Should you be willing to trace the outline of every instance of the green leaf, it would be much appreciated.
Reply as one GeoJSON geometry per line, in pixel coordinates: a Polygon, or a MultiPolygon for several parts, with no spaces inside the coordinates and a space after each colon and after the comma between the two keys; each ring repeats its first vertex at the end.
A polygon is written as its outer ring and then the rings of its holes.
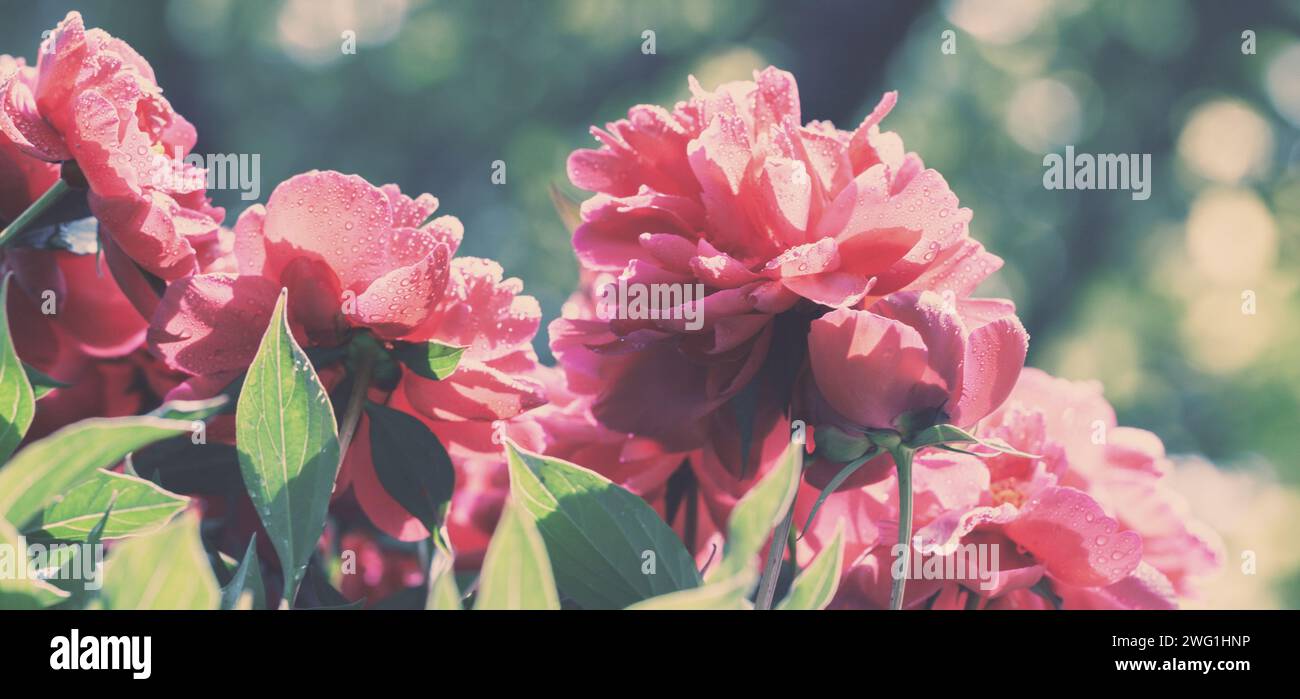
{"type": "Polygon", "coordinates": [[[720,578],[752,571],[754,561],[776,526],[786,514],[796,494],[801,473],[801,444],[790,444],[777,465],[743,496],[733,509],[728,522],[728,534],[721,563],[714,573],[720,578]]]}
{"type": "Polygon", "coordinates": [[[217,608],[220,600],[220,591],[200,541],[198,516],[190,511],[154,533],[124,541],[113,547],[106,560],[102,596],[106,609],[151,609],[180,610],[217,608]]]}
{"type": "Polygon", "coordinates": [[[256,547],[256,532],[250,539],[243,557],[239,563],[227,585],[221,589],[220,609],[227,610],[240,609],[247,594],[247,607],[241,608],[265,609],[265,589],[262,581],[256,547]]]}
{"type": "Polygon", "coordinates": [[[425,609],[432,610],[462,610],[461,597],[455,579],[453,559],[449,552],[441,550],[435,550],[432,557],[429,575],[429,581],[425,609]]]}
{"type": "Polygon", "coordinates": [[[537,525],[555,568],[558,588],[584,608],[622,608],[636,601],[700,585],[701,581],[693,559],[674,532],[644,500],[594,472],[561,460],[530,453],[507,441],[507,452],[512,496],[537,525]],[[653,573],[644,572],[647,564],[653,564],[653,573]]]}
{"type": "Polygon", "coordinates": [[[85,541],[76,546],[66,545],[68,556],[61,564],[58,579],[51,578],[51,582],[70,595],[58,607],[64,609],[85,609],[94,602],[99,593],[99,586],[87,586],[86,581],[97,571],[102,577],[102,565],[103,547],[95,545],[100,544],[103,531],[113,510],[114,504],[110,501],[103,515],[86,536],[85,541]],[[86,555],[90,557],[90,561],[85,560],[86,555]]]}
{"type": "Polygon", "coordinates": [[[90,211],[85,191],[71,190],[43,212],[4,247],[20,247],[44,250],[64,250],[78,255],[97,254],[100,250],[98,235],[98,221],[90,211]]]}
{"type": "Polygon", "coordinates": [[[397,342],[391,353],[393,357],[419,376],[429,379],[442,380],[454,373],[466,348],[452,346],[430,341],[423,343],[413,343],[397,342]]]}
{"type": "Polygon", "coordinates": [[[798,538],[802,539],[814,521],[817,514],[828,497],[834,493],[839,486],[870,460],[876,457],[879,450],[873,447],[856,459],[849,463],[834,476],[820,492],[801,530],[798,538]]]}
{"type": "Polygon", "coordinates": [[[631,610],[742,610],[751,608],[747,598],[749,590],[753,583],[753,576],[741,575],[732,575],[706,584],[699,587],[675,592],[651,598],[626,607],[631,610]]]}
{"type": "MultiPolygon", "coordinates": [[[[0,285],[0,463],[8,458],[21,441],[31,424],[35,410],[35,395],[27,374],[17,355],[8,322],[7,303],[9,285],[13,272],[6,274],[0,285]]],[[[0,500],[5,495],[0,491],[0,500]]],[[[0,509],[1,517],[4,509],[0,509]]]]}
{"type": "Polygon", "coordinates": [[[62,602],[70,597],[70,593],[43,580],[27,578],[28,558],[22,537],[12,525],[0,518],[0,610],[25,610],[46,608],[62,602]]]}
{"type": "Polygon", "coordinates": [[[549,559],[541,536],[529,516],[521,511],[518,505],[510,503],[504,509],[485,554],[475,605],[476,610],[559,610],[560,605],[549,559]]]}
{"type": "Polygon", "coordinates": [[[224,411],[229,407],[233,407],[231,396],[223,393],[207,399],[196,400],[172,401],[165,403],[149,413],[149,415],[168,419],[197,421],[205,419],[224,411]]]}
{"type": "Polygon", "coordinates": [[[944,444],[951,442],[980,442],[978,438],[966,431],[954,425],[946,424],[938,424],[925,429],[915,435],[911,442],[911,446],[918,449],[925,446],[944,444]]]}
{"type": "Polygon", "coordinates": [[[77,422],[26,446],[0,471],[0,516],[22,527],[42,512],[47,503],[72,486],[92,476],[97,469],[112,467],[133,451],[154,442],[189,431],[190,423],[146,416],[115,418],[93,418],[77,422]]]}
{"type": "Polygon", "coordinates": [[[803,571],[795,579],[788,595],[776,608],[785,610],[822,610],[829,604],[838,588],[842,570],[844,545],[844,523],[842,519],[837,525],[835,533],[831,541],[803,571]]]}
{"type": "Polygon", "coordinates": [[[1026,453],[1015,449],[1000,439],[982,439],[965,430],[950,424],[939,424],[926,429],[917,434],[909,444],[910,448],[917,449],[927,446],[945,446],[953,442],[962,443],[975,443],[995,451],[1025,458],[1037,459],[1041,456],[1026,453]]]}
{"type": "Polygon", "coordinates": [[[59,388],[65,388],[71,385],[60,381],[23,362],[23,367],[33,391],[35,400],[39,400],[47,395],[52,391],[59,388]]]}
{"type": "Polygon", "coordinates": [[[432,533],[442,526],[455,486],[455,471],[449,456],[437,438],[422,421],[406,413],[369,402],[365,407],[369,420],[371,455],[376,473],[385,490],[404,508],[414,516],[432,533]]]}
{"type": "Polygon", "coordinates": [[[132,454],[132,464],[139,475],[171,491],[208,495],[241,497],[245,487],[240,473],[237,451],[234,445],[215,442],[195,445],[190,435],[160,441],[132,454]]]}
{"type": "Polygon", "coordinates": [[[280,559],[284,576],[283,599],[292,603],[323,530],[330,497],[340,463],[338,436],[332,405],[310,362],[292,337],[285,312],[288,291],[282,290],[256,355],[249,368],[238,401],[236,416],[236,440],[241,473],[250,497],[280,559]]]}
{"type": "Polygon", "coordinates": [[[150,532],[163,525],[186,506],[190,499],[169,492],[144,479],[104,470],[100,470],[55,499],[44,511],[25,528],[25,533],[65,541],[85,541],[97,525],[101,525],[100,536],[104,539],[124,538],[150,532]]]}

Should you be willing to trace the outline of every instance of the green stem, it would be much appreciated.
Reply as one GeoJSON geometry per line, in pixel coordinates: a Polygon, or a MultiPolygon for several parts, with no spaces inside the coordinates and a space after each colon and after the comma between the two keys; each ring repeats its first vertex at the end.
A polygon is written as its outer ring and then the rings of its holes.
{"type": "MultiPolygon", "coordinates": [[[[792,499],[785,515],[774,531],[766,560],[758,583],[755,608],[759,610],[766,610],[771,608],[787,542],[790,538],[791,528],[797,497],[792,499]]],[[[799,461],[798,468],[801,475],[803,466],[803,450],[801,445],[794,446],[799,461]]]]}
{"type": "Polygon", "coordinates": [[[901,444],[891,451],[897,467],[899,504],[899,543],[902,547],[901,556],[901,575],[894,576],[891,589],[890,602],[890,610],[902,610],[906,583],[911,567],[912,544],[911,539],[913,521],[912,512],[913,507],[912,464],[914,450],[906,445],[901,444]]]}
{"type": "MultiPolygon", "coordinates": [[[[340,466],[345,459],[350,445],[355,434],[371,381],[377,354],[377,345],[362,342],[352,372],[352,386],[347,405],[339,426],[339,450],[340,466]]],[[[281,604],[281,609],[287,609],[291,606],[287,600],[295,600],[301,584],[300,579],[281,604]]]]}
{"type": "Polygon", "coordinates": [[[0,232],[0,247],[6,245],[23,229],[63,196],[69,189],[67,182],[60,178],[55,181],[53,185],[14,220],[0,232]]]}
{"type": "Polygon", "coordinates": [[[774,532],[757,590],[755,608],[761,610],[771,609],[777,582],[784,557],[785,547],[789,537],[794,511],[794,501],[792,501],[790,507],[774,532]]]}
{"type": "Polygon", "coordinates": [[[345,457],[358,425],[360,416],[371,381],[377,353],[369,344],[363,344],[353,369],[351,393],[339,427],[340,463],[345,457]]]}

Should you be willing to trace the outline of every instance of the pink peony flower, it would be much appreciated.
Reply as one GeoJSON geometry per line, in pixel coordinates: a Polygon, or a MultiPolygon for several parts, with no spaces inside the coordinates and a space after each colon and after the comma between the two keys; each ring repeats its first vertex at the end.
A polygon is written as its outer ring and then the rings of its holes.
{"type": "MultiPolygon", "coordinates": [[[[59,177],[59,166],[31,156],[0,129],[0,223],[13,220],[46,191],[59,177]]],[[[0,54],[0,86],[11,80],[21,83],[28,91],[35,85],[36,69],[27,66],[23,59],[0,54]]]]}
{"type": "Polygon", "coordinates": [[[393,185],[374,187],[358,177],[332,172],[311,172],[293,177],[275,189],[266,206],[252,206],[241,215],[235,227],[234,255],[237,271],[200,274],[169,284],[149,329],[149,345],[171,368],[215,380],[231,380],[251,362],[281,287],[289,290],[289,320],[296,337],[303,346],[326,347],[341,344],[352,329],[364,327],[383,339],[399,339],[429,320],[446,289],[452,255],[463,233],[455,217],[443,216],[424,223],[437,207],[437,200],[426,194],[411,200],[393,185]]]}
{"type": "MultiPolygon", "coordinates": [[[[388,399],[388,406],[416,416],[440,439],[456,469],[456,487],[447,525],[460,567],[475,565],[484,552],[510,487],[501,438],[510,437],[528,449],[541,450],[539,436],[531,430],[524,414],[548,401],[542,371],[530,343],[540,323],[540,308],[534,298],[520,294],[523,286],[517,278],[505,279],[498,263],[478,258],[453,259],[447,292],[422,326],[406,338],[467,347],[455,373],[440,382],[426,379],[407,371],[388,399]]],[[[369,446],[356,445],[344,463],[345,476],[361,508],[375,526],[396,539],[411,541],[429,537],[427,529],[392,497],[380,482],[370,459],[369,446]]]]}
{"type": "MultiPolygon", "coordinates": [[[[1069,467],[1061,474],[1062,483],[1087,491],[1125,527],[1139,533],[1143,542],[1144,560],[1167,578],[1181,597],[1195,594],[1196,582],[1220,569],[1224,557],[1221,538],[1190,515],[1186,502],[1165,483],[1172,468],[1159,437],[1147,431],[1118,425],[1113,408],[1104,400],[1099,382],[1074,382],[1054,377],[1035,369],[1025,369],[1007,403],[981,426],[980,435],[999,437],[1027,447],[1021,450],[1039,454],[1048,451],[1059,454],[1069,467]],[[1029,431],[1025,424],[1042,425],[1037,447],[1023,436],[1029,431]]],[[[991,459],[991,464],[1015,464],[1018,459],[1008,454],[991,459]]]]}
{"type": "Polygon", "coordinates": [[[22,358],[39,367],[49,365],[52,357],[65,352],[93,357],[117,357],[126,355],[142,345],[147,325],[111,277],[100,266],[96,256],[15,247],[3,252],[3,271],[14,273],[10,305],[11,325],[25,329],[14,336],[22,358]]]}
{"type": "MultiPolygon", "coordinates": [[[[1006,403],[981,424],[978,435],[1003,440],[1036,458],[1003,453],[982,458],[934,451],[922,452],[914,465],[916,500],[913,535],[920,540],[914,555],[922,567],[929,558],[957,555],[958,546],[970,544],[998,545],[999,569],[988,587],[971,575],[962,580],[909,580],[905,606],[1001,608],[1051,608],[1046,592],[1065,608],[1147,609],[1176,607],[1180,598],[1194,589],[1194,580],[1222,564],[1221,544],[1177,507],[1180,503],[1159,483],[1160,475],[1141,454],[1157,457],[1154,445],[1130,428],[1115,427],[1114,415],[1095,382],[1077,383],[1056,379],[1034,369],[1025,369],[1006,403]],[[1143,474],[1141,495],[1146,507],[1137,507],[1127,492],[1136,473],[1143,474]],[[1119,483],[1125,498],[1116,498],[1110,483],[1119,483]],[[1108,442],[1101,436],[1106,429],[1119,440],[1108,442]]],[[[846,572],[836,606],[882,608],[888,603],[892,546],[897,534],[897,507],[891,478],[863,489],[832,495],[828,503],[851,492],[863,493],[884,506],[887,514],[876,521],[883,533],[878,546],[869,550],[846,572]]]]}
{"type": "MultiPolygon", "coordinates": [[[[141,350],[147,325],[94,255],[78,255],[71,252],[14,247],[0,252],[0,276],[13,273],[9,291],[8,316],[16,351],[24,362],[66,385],[52,390],[37,402],[35,416],[26,437],[28,441],[44,436],[74,421],[92,417],[110,417],[134,414],[151,398],[142,386],[147,361],[141,350]]],[[[16,162],[39,162],[19,153],[16,162]]],[[[30,201],[17,200],[20,212],[30,201]]]]}
{"type": "MultiPolygon", "coordinates": [[[[884,299],[869,310],[838,309],[812,322],[808,340],[811,371],[804,376],[802,392],[810,423],[859,434],[868,429],[897,429],[900,417],[925,411],[943,413],[939,420],[968,428],[998,407],[1011,392],[1025,359],[1029,339],[1010,301],[991,299],[964,299],[950,303],[934,292],[900,292],[884,299]]],[[[884,453],[855,472],[841,487],[856,487],[882,478],[893,471],[893,458],[884,453]]],[[[823,487],[844,465],[819,457],[806,474],[811,482],[823,487]]]]}
{"type": "MultiPolygon", "coordinates": [[[[332,172],[311,172],[292,178],[274,189],[266,206],[250,207],[235,226],[234,271],[201,274],[169,284],[153,318],[147,341],[169,367],[192,376],[171,397],[203,397],[223,388],[250,364],[281,288],[289,288],[289,325],[303,347],[338,347],[362,329],[381,341],[437,342],[466,348],[455,374],[439,382],[405,372],[395,388],[370,387],[370,399],[419,417],[440,439],[457,469],[458,482],[449,529],[457,549],[482,551],[499,513],[507,478],[498,431],[509,420],[546,402],[544,387],[533,375],[539,367],[530,343],[540,323],[540,308],[534,298],[523,295],[521,281],[505,277],[498,263],[473,257],[451,259],[464,233],[459,220],[450,216],[431,217],[439,203],[429,194],[409,199],[394,184],[376,188],[358,177],[332,172]]],[[[342,465],[336,495],[351,490],[364,513],[382,531],[401,540],[424,539],[429,532],[382,487],[371,460],[367,418],[363,416],[342,465]]],[[[320,373],[328,389],[344,379],[333,367],[320,373]]]]}
{"type": "Polygon", "coordinates": [[[629,117],[592,132],[602,144],[599,149],[574,151],[567,166],[573,183],[598,193],[583,204],[573,243],[583,266],[619,274],[626,283],[703,284],[702,327],[691,331],[681,319],[556,321],[551,327],[553,348],[569,373],[601,385],[592,407],[597,418],[610,429],[657,438],[673,451],[697,448],[710,438],[706,422],[757,376],[769,352],[801,351],[800,322],[777,333],[774,319],[803,305],[809,309],[790,318],[816,316],[816,307],[870,307],[880,296],[906,289],[942,289],[962,298],[1001,263],[966,235],[971,212],[960,208],[941,175],[924,167],[918,155],[905,153],[899,137],[877,128],[897,98],[890,92],[854,132],[839,131],[826,122],[803,123],[794,77],[770,67],[748,82],[728,83],[709,93],[692,80],[693,97],[670,110],[646,105],[631,108],[629,117]]]}
{"type": "Polygon", "coordinates": [[[204,193],[204,173],[182,163],[197,139],[193,126],[173,110],[163,95],[150,65],[126,43],[98,29],[86,29],[79,13],[71,11],[42,44],[35,70],[7,56],[0,60],[0,140],[31,157],[50,163],[75,161],[90,188],[89,200],[92,210],[121,249],[148,272],[169,281],[197,272],[195,245],[214,236],[225,212],[210,205],[204,193]]]}
{"type": "MultiPolygon", "coordinates": [[[[369,398],[418,417],[441,441],[459,474],[449,527],[453,545],[467,552],[464,563],[486,548],[486,539],[499,515],[508,481],[497,431],[505,421],[546,402],[542,384],[529,376],[539,368],[531,343],[542,316],[536,300],[523,294],[519,279],[505,279],[497,262],[467,257],[451,260],[464,232],[454,216],[431,217],[439,202],[428,194],[411,199],[392,184],[377,188],[357,176],[313,171],[276,186],[265,207],[252,207],[240,216],[234,232],[234,270],[196,275],[168,285],[148,332],[148,344],[170,367],[192,376],[172,397],[200,398],[224,387],[251,362],[281,287],[289,288],[289,325],[303,347],[339,347],[357,330],[366,330],[382,341],[437,342],[465,348],[456,373],[439,382],[406,372],[396,387],[369,387],[369,398]]],[[[406,541],[427,538],[429,532],[383,488],[370,457],[368,417],[362,416],[340,471],[335,496],[351,490],[366,517],[387,534],[406,541]]],[[[320,372],[327,388],[344,377],[335,367],[320,372]]]]}

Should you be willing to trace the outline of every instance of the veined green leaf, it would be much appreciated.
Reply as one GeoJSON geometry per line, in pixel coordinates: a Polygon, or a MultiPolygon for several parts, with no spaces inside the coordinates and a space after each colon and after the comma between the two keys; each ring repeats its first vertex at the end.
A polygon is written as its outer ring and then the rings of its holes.
{"type": "Polygon", "coordinates": [[[564,461],[524,451],[512,443],[506,443],[512,496],[535,522],[547,546],[560,591],[584,608],[621,608],[640,600],[700,585],[701,581],[693,559],[674,532],[644,500],[591,470],[564,461]]]}
{"type": "Polygon", "coordinates": [[[0,471],[0,516],[22,527],[39,514],[52,499],[93,474],[98,469],[112,467],[128,454],[151,443],[189,431],[191,423],[146,416],[113,418],[93,418],[77,422],[26,446],[0,471]]]}
{"type": "Polygon", "coordinates": [[[25,528],[25,534],[67,541],[85,541],[96,525],[103,524],[99,535],[104,539],[122,538],[146,533],[162,526],[185,507],[189,499],[169,492],[151,482],[140,478],[100,469],[59,497],[25,528]]]}
{"type": "Polygon", "coordinates": [[[332,405],[313,368],[289,330],[286,314],[287,291],[282,290],[256,355],[249,368],[238,401],[236,416],[236,438],[240,469],[248,492],[280,559],[284,575],[283,599],[292,603],[324,527],[329,500],[340,463],[337,426],[332,405]]]}
{"type": "Polygon", "coordinates": [[[15,528],[4,519],[0,519],[0,610],[42,609],[62,602],[70,597],[70,593],[42,580],[27,577],[28,560],[25,546],[22,545],[22,538],[15,528]]]}
{"type": "Polygon", "coordinates": [[[842,570],[844,545],[844,523],[842,519],[838,524],[831,541],[817,556],[795,579],[788,595],[776,608],[785,610],[823,610],[830,602],[838,588],[842,570]]]}
{"type": "Polygon", "coordinates": [[[559,610],[560,605],[549,559],[541,536],[529,516],[519,510],[519,506],[510,502],[504,510],[485,554],[475,604],[476,610],[559,610]]]}
{"type": "Polygon", "coordinates": [[[413,372],[427,379],[442,380],[454,373],[466,348],[431,342],[413,343],[398,342],[392,352],[392,356],[413,372]]]}
{"type": "Polygon", "coordinates": [[[220,591],[200,541],[197,515],[190,511],[154,533],[124,541],[112,548],[105,563],[104,583],[101,597],[107,609],[163,609],[167,610],[216,609],[220,600],[220,591]]]}
{"type": "MultiPolygon", "coordinates": [[[[7,302],[9,282],[13,272],[9,272],[0,283],[0,463],[8,458],[20,442],[30,426],[35,410],[35,395],[26,371],[15,350],[7,314],[7,302]]],[[[0,517],[5,512],[0,507],[0,517]]],[[[0,498],[5,497],[0,490],[0,498]]]]}

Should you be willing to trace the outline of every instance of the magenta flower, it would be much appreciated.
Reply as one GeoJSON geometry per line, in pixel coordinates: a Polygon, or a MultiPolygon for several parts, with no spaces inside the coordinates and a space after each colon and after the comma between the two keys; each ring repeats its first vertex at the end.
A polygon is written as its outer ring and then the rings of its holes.
{"type": "Polygon", "coordinates": [[[631,108],[628,118],[593,131],[602,147],[574,152],[568,162],[569,177],[578,186],[598,193],[583,204],[573,243],[583,266],[619,274],[629,284],[703,285],[702,327],[692,330],[680,319],[556,321],[551,342],[567,371],[602,384],[592,410],[610,429],[656,437],[673,451],[696,448],[708,440],[707,421],[757,375],[770,349],[801,345],[802,335],[774,334],[774,318],[803,304],[814,317],[818,308],[868,308],[880,297],[902,290],[944,290],[963,298],[1001,262],[966,235],[971,211],[961,208],[940,173],[925,168],[917,155],[905,152],[897,135],[878,129],[897,97],[890,92],[854,132],[839,131],[826,122],[803,123],[795,80],[789,73],[767,67],[750,82],[728,83],[709,93],[692,80],[693,97],[670,110],[646,105],[631,108]]]}
{"type": "MultiPolygon", "coordinates": [[[[503,269],[493,261],[476,258],[453,259],[447,290],[424,323],[405,339],[467,347],[454,375],[437,382],[407,372],[388,399],[388,406],[411,414],[422,420],[446,448],[457,471],[457,484],[447,525],[461,565],[472,565],[483,552],[508,493],[509,481],[501,440],[506,435],[530,449],[541,449],[537,435],[530,432],[525,414],[547,402],[546,385],[531,342],[540,324],[541,310],[534,298],[522,294],[522,283],[516,278],[503,279],[503,269]]],[[[420,540],[430,536],[424,526],[392,497],[379,480],[370,457],[364,420],[354,449],[350,450],[341,478],[350,482],[355,497],[372,523],[389,535],[402,540],[420,540]]]]}
{"type": "MultiPolygon", "coordinates": [[[[59,169],[57,165],[32,156],[18,143],[10,139],[6,131],[0,128],[0,220],[12,221],[44,193],[59,178],[59,169]]],[[[25,60],[0,53],[0,86],[12,81],[21,85],[21,89],[32,90],[36,81],[36,69],[26,65],[25,60]]],[[[6,117],[0,116],[0,124],[6,117]]]]}
{"type": "Polygon", "coordinates": [[[0,140],[39,160],[51,163],[75,161],[90,188],[90,207],[123,251],[150,273],[169,281],[197,272],[195,246],[216,236],[224,211],[209,204],[204,192],[204,173],[181,162],[195,144],[197,132],[162,95],[151,66],[127,44],[98,29],[86,29],[79,13],[71,11],[41,45],[35,70],[7,57],[0,58],[0,140]]]}
{"type": "Polygon", "coordinates": [[[238,271],[200,274],[170,284],[155,314],[149,334],[150,345],[170,367],[197,376],[231,379],[250,363],[281,288],[289,288],[289,319],[295,335],[304,346],[335,346],[344,341],[350,328],[367,328],[383,339],[396,339],[409,334],[428,319],[446,289],[451,258],[463,232],[455,217],[445,216],[423,223],[437,207],[437,200],[427,193],[414,200],[401,194],[396,186],[374,187],[358,177],[332,172],[312,172],[296,176],[276,187],[265,207],[256,205],[243,212],[236,225],[234,251],[238,271]]]}
{"type": "MultiPolygon", "coordinates": [[[[276,187],[266,205],[248,208],[235,224],[234,271],[201,274],[170,283],[153,318],[147,341],[169,367],[192,376],[173,396],[199,397],[219,391],[250,364],[281,288],[287,288],[289,325],[303,347],[338,347],[361,329],[382,341],[437,342],[466,348],[454,375],[437,382],[405,372],[395,388],[369,387],[370,399],[419,417],[442,442],[457,469],[457,489],[448,526],[456,548],[482,552],[503,502],[506,471],[497,432],[509,420],[546,402],[531,341],[541,321],[539,304],[493,261],[471,257],[451,259],[464,231],[454,216],[432,217],[439,204],[433,196],[405,197],[394,184],[376,188],[359,177],[329,171],[300,174],[276,187]]],[[[371,461],[368,420],[363,414],[342,465],[335,495],[350,490],[371,522],[393,537],[405,540],[428,538],[428,532],[383,487],[371,461]]],[[[320,372],[328,388],[343,379],[337,366],[320,372]]]]}
{"type": "MultiPolygon", "coordinates": [[[[1028,348],[1028,336],[1009,301],[992,299],[964,299],[950,303],[934,292],[901,292],[876,303],[872,311],[839,309],[812,322],[808,342],[811,373],[805,374],[801,396],[806,401],[810,424],[830,426],[859,435],[870,429],[899,429],[899,419],[910,414],[939,413],[933,420],[970,427],[997,408],[1011,392],[1020,373],[1028,348]]],[[[891,455],[882,454],[854,473],[841,487],[856,487],[879,480],[893,471],[891,455]]],[[[813,484],[824,486],[844,465],[819,458],[810,466],[807,476],[813,484]]]]}

